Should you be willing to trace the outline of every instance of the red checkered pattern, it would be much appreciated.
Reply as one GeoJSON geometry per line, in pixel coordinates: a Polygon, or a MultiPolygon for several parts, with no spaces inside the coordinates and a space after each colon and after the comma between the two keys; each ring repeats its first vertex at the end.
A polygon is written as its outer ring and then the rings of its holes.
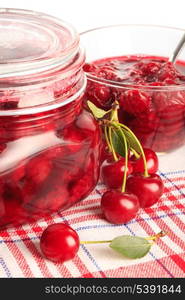
{"type": "Polygon", "coordinates": [[[158,203],[152,207],[141,211],[136,218],[125,225],[113,225],[107,222],[103,218],[100,207],[100,197],[105,188],[100,183],[89,197],[65,211],[48,218],[35,223],[0,232],[0,277],[68,277],[72,277],[76,278],[83,277],[87,278],[92,277],[112,277],[116,278],[131,277],[137,277],[141,278],[148,277],[158,278],[163,277],[184,277],[185,271],[185,203],[185,170],[175,169],[178,164],[181,157],[178,156],[182,151],[172,155],[166,155],[160,158],[161,175],[164,181],[165,187],[164,195],[158,203]],[[162,230],[167,231],[168,235],[162,238],[154,245],[149,253],[143,258],[134,260],[125,258],[111,249],[107,244],[95,244],[81,245],[78,253],[74,259],[63,264],[59,264],[53,263],[43,258],[40,252],[39,243],[39,239],[43,230],[49,225],[56,222],[65,222],[74,228],[78,233],[81,240],[109,240],[117,236],[125,234],[143,236],[143,237],[155,234],[162,230]]]}

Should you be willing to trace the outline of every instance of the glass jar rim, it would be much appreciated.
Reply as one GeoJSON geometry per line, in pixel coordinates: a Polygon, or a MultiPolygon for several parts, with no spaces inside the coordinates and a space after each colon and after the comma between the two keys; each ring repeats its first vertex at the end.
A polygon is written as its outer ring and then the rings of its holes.
{"type": "Polygon", "coordinates": [[[66,105],[74,101],[79,97],[82,95],[85,90],[87,83],[87,79],[84,73],[83,76],[83,82],[79,90],[74,94],[66,99],[62,101],[61,100],[60,98],[51,102],[37,105],[25,107],[26,108],[21,108],[6,110],[0,110],[0,116],[8,116],[27,115],[41,113],[49,111],[66,105]]]}
{"type": "MultiPolygon", "coordinates": [[[[103,78],[93,75],[88,72],[84,72],[89,80],[97,83],[106,85],[107,86],[118,88],[130,89],[134,84],[134,88],[137,89],[147,91],[152,91],[150,90],[159,91],[174,91],[185,90],[185,85],[173,85],[159,86],[143,85],[135,83],[123,83],[116,81],[103,78]]],[[[109,25],[97,27],[81,32],[80,35],[81,36],[85,35],[89,33],[112,28],[125,27],[145,27],[156,28],[167,29],[171,30],[182,31],[182,35],[184,33],[184,29],[176,27],[148,24],[112,24],[114,25],[109,25]]],[[[136,55],[138,54],[133,54],[136,55]]]]}
{"type": "Polygon", "coordinates": [[[26,92],[34,92],[38,89],[43,88],[60,80],[70,78],[80,70],[80,79],[77,75],[77,88],[73,95],[62,96],[52,99],[48,102],[22,107],[0,110],[0,116],[11,116],[32,114],[44,112],[64,106],[73,101],[84,92],[86,84],[86,75],[81,71],[85,58],[85,53],[84,49],[80,44],[80,37],[74,27],[68,23],[55,17],[42,13],[29,10],[9,8],[0,8],[0,42],[1,55],[0,60],[0,92],[5,93],[10,91],[16,97],[20,98],[26,92]],[[5,30],[3,33],[3,27],[5,30]]]}
{"type": "Polygon", "coordinates": [[[0,79],[11,77],[19,77],[27,75],[35,75],[41,72],[49,71],[60,66],[64,66],[78,53],[80,36],[72,25],[65,21],[47,14],[31,10],[8,8],[0,8],[0,32],[6,38],[4,43],[2,38],[4,53],[6,50],[7,44],[11,44],[12,49],[16,49],[17,43],[20,47],[20,40],[23,36],[25,44],[25,38],[29,47],[31,38],[37,43],[38,41],[40,48],[36,51],[34,46],[32,50],[28,49],[28,57],[24,56],[20,58],[20,54],[16,57],[14,57],[13,50],[11,56],[7,61],[3,61],[4,57],[0,60],[1,69],[0,74],[0,79]],[[28,37],[28,31],[32,38],[28,37]],[[46,45],[42,47],[42,41],[46,45]],[[15,42],[13,35],[15,31],[15,42]],[[14,40],[11,42],[11,36],[14,40]],[[11,34],[11,30],[13,30],[12,36],[11,34]],[[10,37],[6,37],[9,33],[10,37]],[[15,25],[18,25],[17,29],[15,25]],[[6,31],[8,34],[5,35],[6,31]],[[4,28],[5,34],[3,31],[4,28]]]}

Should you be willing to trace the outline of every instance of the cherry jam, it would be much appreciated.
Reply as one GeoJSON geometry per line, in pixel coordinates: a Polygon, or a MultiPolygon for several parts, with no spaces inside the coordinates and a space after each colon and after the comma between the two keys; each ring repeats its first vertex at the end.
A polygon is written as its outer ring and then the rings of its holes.
{"type": "Polygon", "coordinates": [[[175,66],[164,57],[148,56],[132,56],[111,57],[95,61],[89,64],[84,65],[84,69],[87,74],[88,82],[86,92],[86,98],[94,103],[99,107],[106,110],[110,109],[113,102],[116,100],[120,103],[119,119],[131,129],[141,141],[144,147],[151,148],[155,151],[160,152],[164,152],[171,151],[179,147],[185,143],[185,76],[183,73],[185,66],[184,62],[178,62],[175,66]]]}
{"type": "Polygon", "coordinates": [[[83,50],[79,45],[79,38],[77,33],[65,23],[49,16],[26,11],[21,10],[3,9],[0,19],[0,31],[6,32],[5,39],[1,44],[2,55],[0,59],[1,72],[0,77],[0,229],[11,226],[15,226],[49,216],[53,213],[67,208],[88,195],[94,188],[98,180],[99,174],[100,138],[99,126],[91,114],[82,107],[86,81],[82,67],[85,59],[83,50]],[[11,28],[7,25],[11,21],[11,28]]]}

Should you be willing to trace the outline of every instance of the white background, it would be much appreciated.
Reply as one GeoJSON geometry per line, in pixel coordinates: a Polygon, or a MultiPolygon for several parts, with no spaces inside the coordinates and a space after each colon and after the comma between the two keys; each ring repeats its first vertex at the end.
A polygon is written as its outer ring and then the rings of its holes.
{"type": "Polygon", "coordinates": [[[84,30],[103,25],[120,24],[152,24],[172,26],[185,28],[185,0],[23,0],[0,0],[0,7],[10,7],[35,10],[47,13],[67,21],[73,24],[79,32],[84,30]]]}

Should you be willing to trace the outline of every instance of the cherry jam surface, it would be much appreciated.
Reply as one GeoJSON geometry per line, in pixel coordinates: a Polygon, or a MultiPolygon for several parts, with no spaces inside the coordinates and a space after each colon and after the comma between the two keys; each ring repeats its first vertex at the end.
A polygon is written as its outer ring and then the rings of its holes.
{"type": "MultiPolygon", "coordinates": [[[[88,195],[93,189],[97,182],[99,174],[99,127],[91,114],[82,108],[82,95],[74,101],[62,107],[45,112],[30,115],[0,116],[0,229],[10,226],[16,226],[25,223],[34,221],[39,218],[46,217],[57,211],[67,208],[88,195]]],[[[7,103],[7,110],[19,104],[19,100],[13,99],[13,103],[9,102],[4,102],[4,110],[7,103]]]]}
{"type": "Polygon", "coordinates": [[[116,100],[120,103],[119,120],[127,125],[135,133],[142,143],[144,147],[152,148],[154,151],[161,152],[171,151],[179,147],[185,143],[185,74],[185,62],[178,62],[175,68],[172,63],[168,62],[166,58],[153,56],[125,56],[121,57],[114,57],[98,60],[84,66],[86,72],[88,77],[88,82],[86,92],[86,99],[92,101],[99,107],[106,110],[110,108],[112,103],[116,100]],[[96,82],[91,78],[96,77],[96,82]]]}

